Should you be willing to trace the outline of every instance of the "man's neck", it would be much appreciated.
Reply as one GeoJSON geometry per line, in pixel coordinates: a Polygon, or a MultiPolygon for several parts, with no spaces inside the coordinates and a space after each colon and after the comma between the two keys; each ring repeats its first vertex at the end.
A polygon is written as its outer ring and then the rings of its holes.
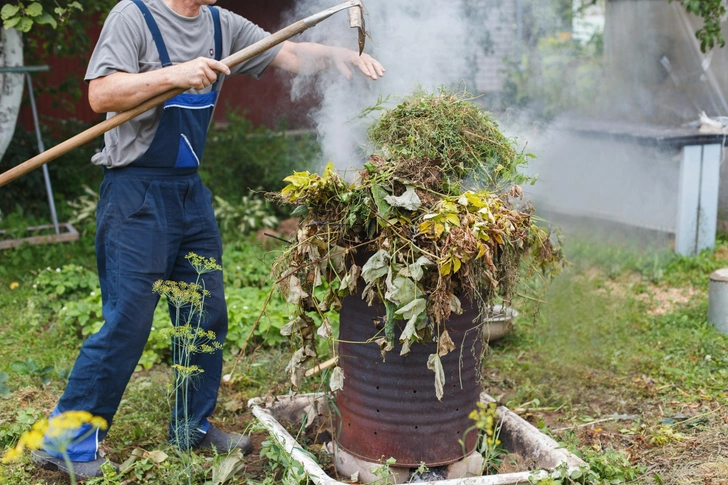
{"type": "Polygon", "coordinates": [[[192,18],[198,16],[200,12],[200,3],[195,0],[164,0],[164,3],[171,9],[178,14],[183,16],[192,18]]]}

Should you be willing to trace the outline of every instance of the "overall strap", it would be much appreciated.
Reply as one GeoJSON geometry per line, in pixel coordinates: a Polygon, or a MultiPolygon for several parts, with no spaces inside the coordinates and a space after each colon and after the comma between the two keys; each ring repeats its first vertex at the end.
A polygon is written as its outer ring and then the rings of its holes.
{"type": "Polygon", "coordinates": [[[167,67],[172,66],[165,44],[158,26],[147,6],[143,2],[142,0],[131,0],[135,3],[142,13],[146,23],[156,45],[163,67],[167,67]]]}
{"type": "Polygon", "coordinates": [[[221,60],[222,50],[222,33],[219,10],[215,7],[209,7],[212,15],[214,27],[215,59],[219,61],[221,60]]]}
{"type": "MultiPolygon", "coordinates": [[[[214,28],[214,56],[216,60],[220,61],[222,53],[222,31],[221,27],[219,10],[215,7],[209,7],[212,16],[214,28]]],[[[218,78],[213,85],[212,88],[213,91],[217,90],[220,75],[218,78]]]]}

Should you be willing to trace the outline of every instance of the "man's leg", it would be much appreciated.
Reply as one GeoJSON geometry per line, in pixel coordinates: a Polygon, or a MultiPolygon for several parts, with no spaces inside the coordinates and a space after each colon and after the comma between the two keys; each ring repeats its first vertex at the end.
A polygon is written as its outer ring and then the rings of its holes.
{"type": "MultiPolygon", "coordinates": [[[[198,366],[203,372],[189,383],[187,405],[189,424],[195,425],[203,435],[192,437],[192,445],[207,447],[215,446],[221,452],[231,451],[236,446],[247,452],[251,449],[250,440],[239,435],[223,433],[208,424],[207,417],[211,416],[215,409],[222,371],[222,349],[214,352],[195,353],[191,355],[190,365],[198,366]]],[[[206,258],[215,258],[218,264],[222,265],[222,244],[211,203],[211,194],[198,179],[191,183],[185,201],[185,214],[187,230],[179,250],[179,254],[173,269],[171,279],[176,281],[197,282],[198,274],[185,257],[191,252],[206,258]]],[[[209,293],[205,300],[201,319],[193,319],[192,325],[214,333],[216,341],[222,344],[227,333],[228,318],[223,285],[223,275],[221,271],[213,271],[200,276],[200,283],[209,293]]],[[[176,440],[174,429],[184,429],[183,402],[177,400],[177,411],[172,424],[172,439],[176,440]]],[[[174,308],[170,308],[174,319],[174,308]]]]}
{"type": "MultiPolygon", "coordinates": [[[[97,260],[102,293],[104,324],[100,331],[87,339],[75,364],[64,393],[56,407],[55,414],[75,410],[82,410],[103,418],[111,425],[123,393],[143,351],[150,332],[154,311],[159,297],[150,291],[154,281],[164,277],[167,264],[166,249],[166,224],[157,207],[161,202],[159,187],[152,181],[128,179],[118,180],[107,175],[97,213],[97,236],[96,240],[97,260]]],[[[96,459],[98,441],[107,433],[102,431],[87,439],[95,442],[74,444],[68,451],[72,461],[90,461],[96,459]]],[[[53,454],[51,445],[45,449],[53,454]]]]}

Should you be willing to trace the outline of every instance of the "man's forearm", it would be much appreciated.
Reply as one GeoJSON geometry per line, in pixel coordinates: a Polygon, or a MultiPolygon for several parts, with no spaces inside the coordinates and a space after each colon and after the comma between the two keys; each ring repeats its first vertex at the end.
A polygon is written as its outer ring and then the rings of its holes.
{"type": "Polygon", "coordinates": [[[349,49],[305,42],[297,43],[286,41],[271,63],[272,66],[297,74],[313,74],[334,66],[348,78],[352,77],[351,67],[356,67],[365,75],[375,80],[384,75],[384,69],[380,63],[367,54],[360,55],[349,49]]]}
{"type": "Polygon", "coordinates": [[[126,111],[157,95],[175,88],[201,90],[215,82],[219,73],[230,74],[229,68],[224,64],[216,60],[201,57],[194,60],[168,67],[143,73],[131,73],[119,72],[92,80],[89,85],[89,102],[93,110],[98,113],[126,111]]]}
{"type": "Polygon", "coordinates": [[[98,113],[126,111],[159,94],[177,87],[165,69],[161,69],[144,73],[132,74],[120,72],[104,77],[92,80],[89,85],[89,102],[93,110],[98,113]]]}

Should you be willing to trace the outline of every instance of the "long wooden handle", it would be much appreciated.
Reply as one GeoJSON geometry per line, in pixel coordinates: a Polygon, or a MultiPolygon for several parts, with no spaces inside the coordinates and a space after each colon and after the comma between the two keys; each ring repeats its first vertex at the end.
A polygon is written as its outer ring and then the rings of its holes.
{"type": "MultiPolygon", "coordinates": [[[[175,88],[155,96],[132,109],[120,113],[78,134],[5,172],[0,175],[0,187],[84,144],[139,115],[186,91],[181,88],[175,88]]],[[[221,62],[231,68],[264,52],[290,38],[301,33],[313,25],[301,20],[225,58],[221,62]]]]}

